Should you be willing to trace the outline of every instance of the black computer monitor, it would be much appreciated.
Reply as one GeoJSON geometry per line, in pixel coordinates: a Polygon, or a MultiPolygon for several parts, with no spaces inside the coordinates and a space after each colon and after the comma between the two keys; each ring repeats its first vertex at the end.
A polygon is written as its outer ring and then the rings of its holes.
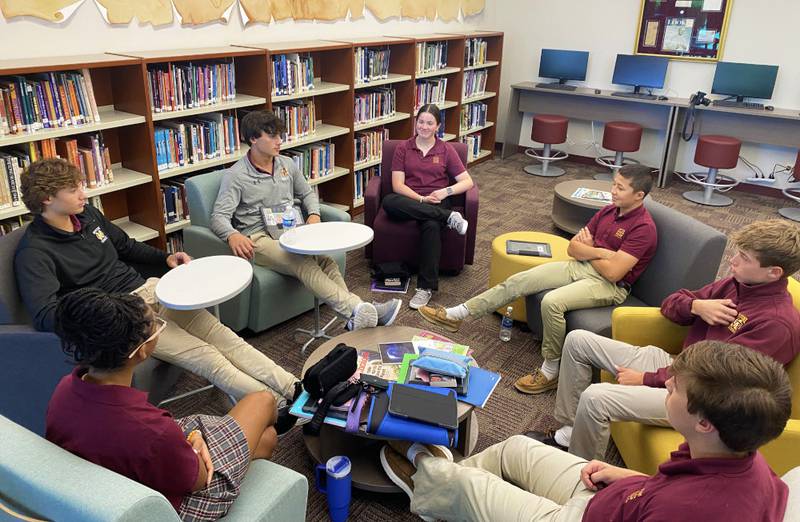
{"type": "Polygon", "coordinates": [[[568,80],[584,81],[586,77],[586,73],[589,54],[589,51],[579,51],[552,49],[542,49],[539,68],[539,77],[559,79],[559,83],[564,83],[568,80]]]}
{"type": "Polygon", "coordinates": [[[612,83],[617,84],[634,86],[634,93],[639,93],[641,87],[650,88],[662,88],[663,86],[669,61],[667,58],[637,55],[626,55],[618,54],[613,74],[612,83]]]}
{"type": "Polygon", "coordinates": [[[764,99],[771,99],[778,71],[778,66],[727,62],[718,62],[716,68],[711,92],[715,94],[722,94],[737,97],[737,102],[742,102],[744,97],[764,99]]]}

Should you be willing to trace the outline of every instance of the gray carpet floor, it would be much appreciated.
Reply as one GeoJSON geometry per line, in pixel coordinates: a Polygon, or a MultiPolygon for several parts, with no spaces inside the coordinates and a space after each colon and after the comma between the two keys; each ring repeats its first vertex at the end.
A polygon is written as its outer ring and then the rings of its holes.
{"type": "MultiPolygon", "coordinates": [[[[507,232],[529,230],[560,233],[553,227],[550,216],[554,184],[565,180],[590,178],[602,168],[566,161],[559,163],[568,173],[556,179],[529,176],[521,170],[529,162],[523,154],[517,154],[505,160],[495,159],[474,167],[470,172],[480,189],[480,206],[475,261],[458,276],[442,278],[435,302],[448,306],[459,303],[487,288],[492,238],[507,232]]],[[[552,417],[555,391],[536,396],[521,395],[512,387],[515,380],[540,365],[542,359],[537,341],[519,324],[515,325],[511,342],[499,342],[499,315],[491,315],[465,325],[457,334],[448,335],[454,340],[471,346],[480,365],[502,375],[502,380],[485,408],[478,411],[479,427],[478,450],[527,430],[555,428],[559,425],[552,417]]],[[[667,188],[653,190],[652,198],[728,234],[753,221],[778,217],[777,208],[790,205],[787,200],[734,191],[735,205],[725,208],[703,207],[684,200],[681,195],[689,186],[681,182],[674,182],[667,188]]],[[[298,376],[305,360],[300,351],[300,343],[292,336],[295,328],[310,328],[314,319],[309,312],[260,334],[242,333],[251,344],[298,376]]],[[[282,438],[273,460],[307,476],[310,484],[307,520],[327,520],[326,499],[313,488],[313,462],[306,452],[299,429],[295,429],[282,438]]],[[[420,520],[408,512],[408,499],[403,495],[377,495],[354,490],[350,521],[420,520]]],[[[348,253],[346,280],[352,291],[368,300],[385,300],[389,294],[372,294],[369,290],[369,266],[361,250],[348,253]]],[[[171,405],[170,410],[176,417],[193,413],[222,414],[229,408],[223,394],[215,390],[171,405]]],[[[431,326],[405,305],[396,324],[425,328],[431,326]]],[[[200,378],[188,374],[176,385],[176,392],[193,389],[203,382],[200,378]]],[[[612,443],[606,457],[611,463],[622,463],[612,443]]],[[[726,272],[731,250],[729,245],[720,269],[720,276],[726,272]]],[[[323,306],[323,317],[331,317],[331,311],[323,306]]],[[[406,304],[414,289],[403,297],[406,304]]]]}

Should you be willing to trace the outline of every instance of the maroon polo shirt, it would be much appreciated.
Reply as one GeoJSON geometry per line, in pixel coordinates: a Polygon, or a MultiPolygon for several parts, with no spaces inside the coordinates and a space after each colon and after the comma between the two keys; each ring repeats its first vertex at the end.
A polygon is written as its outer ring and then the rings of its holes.
{"type": "Polygon", "coordinates": [[[184,496],[191,493],[198,476],[198,458],[179,427],[169,413],[148,403],[146,393],[127,386],[103,385],[82,381],[80,377],[87,370],[75,369],[72,373],[62,378],[51,397],[46,417],[46,438],[52,442],[84,459],[123,475],[162,493],[178,511],[184,496]]]}
{"type": "Polygon", "coordinates": [[[638,259],[637,263],[633,267],[621,280],[631,286],[646,268],[655,253],[657,245],[657,229],[647,209],[642,205],[622,216],[619,216],[619,209],[612,204],[604,207],[594,214],[587,225],[588,230],[592,235],[596,247],[617,251],[621,250],[638,259]]]}
{"type": "Polygon", "coordinates": [[[599,491],[590,501],[583,516],[583,521],[632,522],[645,520],[722,522],[743,521],[782,522],[788,498],[788,487],[772,471],[761,454],[757,452],[743,458],[691,458],[688,445],[684,442],[671,455],[670,460],[660,465],[657,473],[653,477],[637,476],[622,479],[599,491]]]}
{"type": "Polygon", "coordinates": [[[416,144],[416,138],[413,137],[398,144],[395,151],[392,163],[392,171],[401,171],[405,173],[405,184],[421,196],[426,196],[436,190],[445,188],[455,181],[455,177],[461,174],[466,170],[457,153],[451,145],[441,140],[437,137],[434,145],[424,157],[421,151],[416,144]]]}

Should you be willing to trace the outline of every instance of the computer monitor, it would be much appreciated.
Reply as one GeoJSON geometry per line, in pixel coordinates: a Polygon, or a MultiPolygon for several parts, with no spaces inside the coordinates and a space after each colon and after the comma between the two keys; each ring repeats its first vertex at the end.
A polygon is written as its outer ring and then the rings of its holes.
{"type": "Polygon", "coordinates": [[[639,93],[641,87],[650,88],[662,88],[664,84],[667,68],[669,61],[667,58],[637,55],[626,55],[618,54],[613,74],[612,83],[617,84],[634,86],[634,93],[639,93]]]}
{"type": "Polygon", "coordinates": [[[764,99],[771,99],[778,71],[778,66],[727,62],[718,62],[716,68],[711,92],[715,94],[722,94],[737,97],[737,102],[743,102],[744,97],[764,99]]]}
{"type": "Polygon", "coordinates": [[[589,54],[589,51],[578,51],[554,49],[542,49],[539,68],[539,77],[559,79],[559,83],[563,84],[568,80],[584,81],[586,77],[586,73],[589,54]]]}

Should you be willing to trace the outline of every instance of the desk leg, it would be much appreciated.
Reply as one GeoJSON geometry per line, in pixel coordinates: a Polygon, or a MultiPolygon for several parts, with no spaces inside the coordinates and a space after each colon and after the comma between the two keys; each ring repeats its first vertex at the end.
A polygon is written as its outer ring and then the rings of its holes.
{"type": "Polygon", "coordinates": [[[317,339],[321,338],[330,339],[333,337],[327,335],[326,330],[337,320],[336,316],[320,329],[320,304],[319,300],[315,295],[314,300],[314,326],[312,330],[297,328],[295,331],[312,336],[302,347],[301,351],[304,355],[306,348],[317,339]]]}
{"type": "Polygon", "coordinates": [[[511,98],[509,102],[505,124],[505,128],[504,139],[502,147],[501,158],[504,159],[516,153],[519,141],[523,120],[523,114],[519,109],[519,101],[520,95],[518,89],[512,89],[511,98]]]}

